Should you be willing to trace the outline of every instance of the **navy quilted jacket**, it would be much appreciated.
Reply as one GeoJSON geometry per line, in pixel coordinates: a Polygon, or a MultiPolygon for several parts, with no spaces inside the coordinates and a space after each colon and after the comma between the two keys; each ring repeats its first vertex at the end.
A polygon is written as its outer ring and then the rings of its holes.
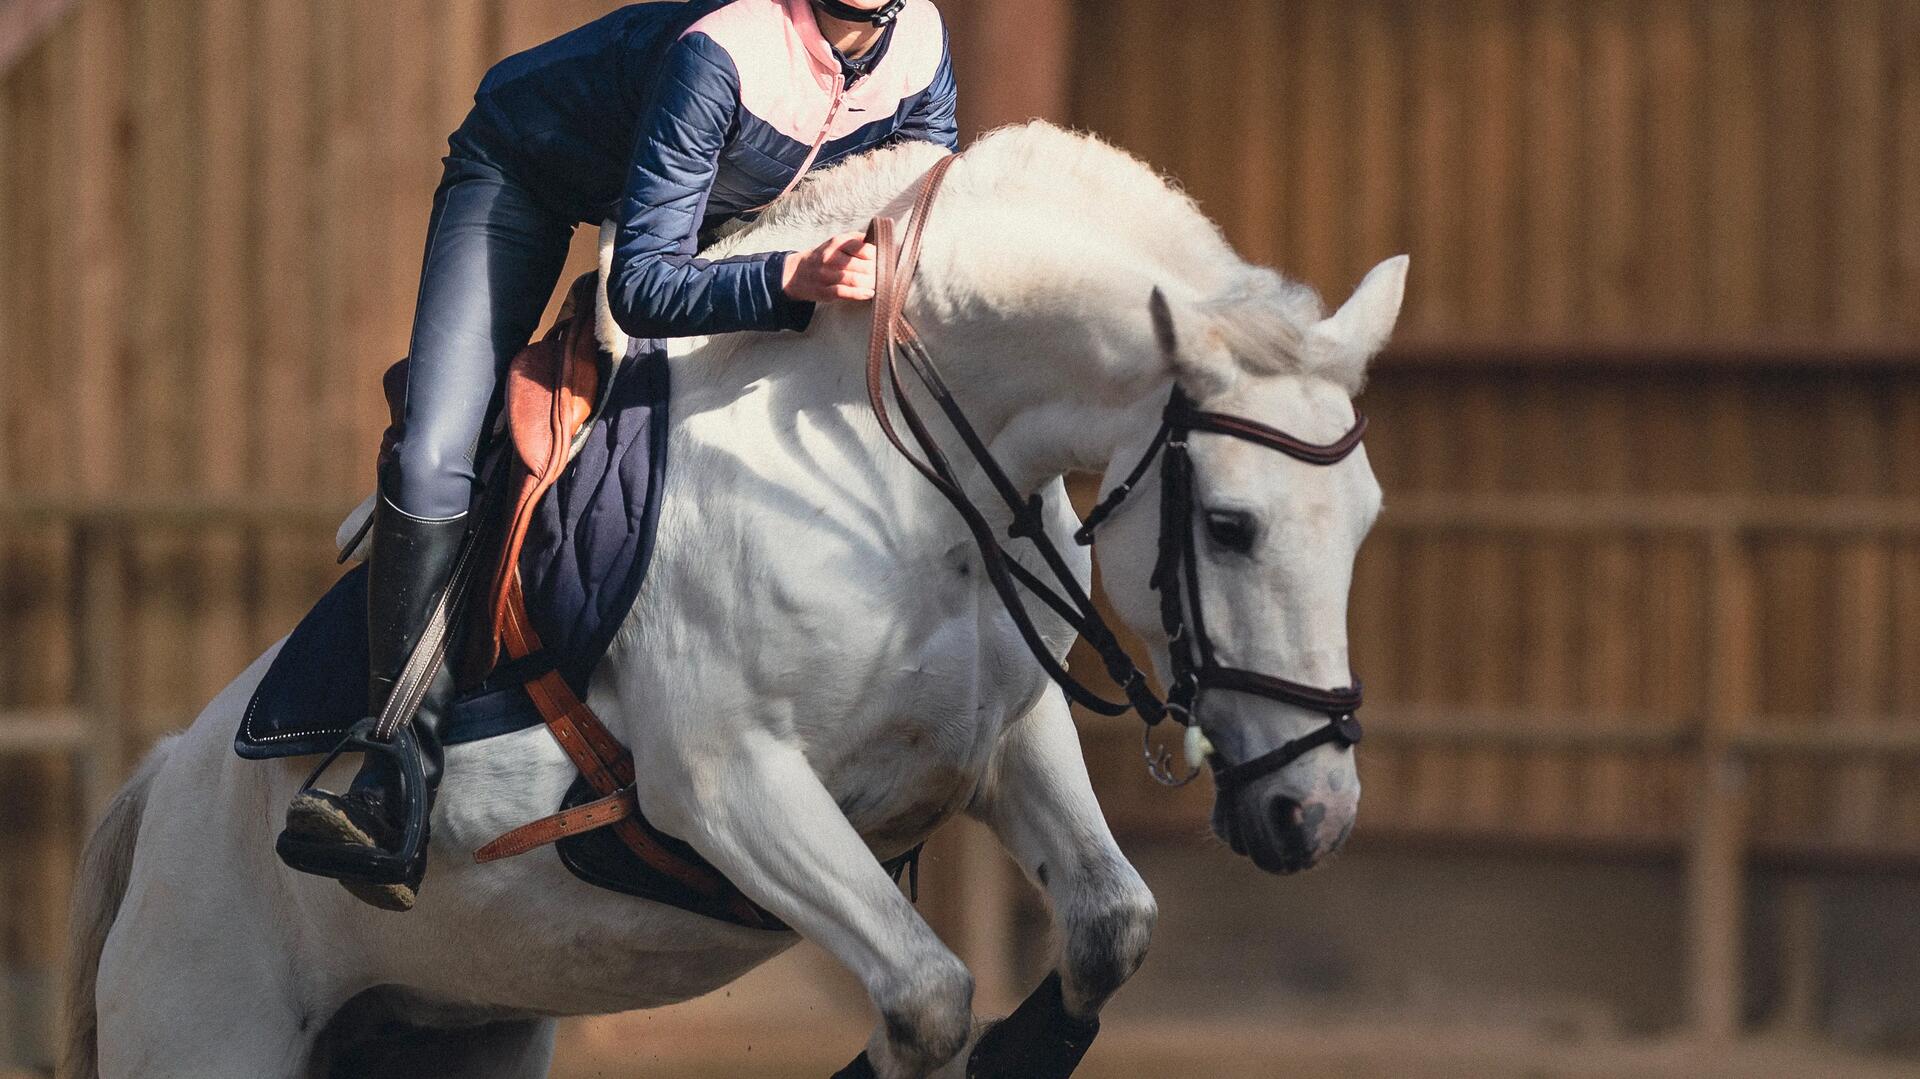
{"type": "Polygon", "coordinates": [[[813,305],[787,300],[779,289],[784,252],[707,261],[695,257],[703,233],[730,218],[753,212],[779,196],[799,174],[900,137],[956,146],[955,91],[944,27],[930,0],[911,0],[874,50],[850,66],[821,35],[807,0],[694,0],[688,3],[636,3],[495,66],[482,82],[473,111],[451,141],[453,151],[492,163],[567,218],[592,223],[612,216],[619,225],[610,295],[616,320],[634,337],[688,336],[731,331],[805,328],[813,305]]]}

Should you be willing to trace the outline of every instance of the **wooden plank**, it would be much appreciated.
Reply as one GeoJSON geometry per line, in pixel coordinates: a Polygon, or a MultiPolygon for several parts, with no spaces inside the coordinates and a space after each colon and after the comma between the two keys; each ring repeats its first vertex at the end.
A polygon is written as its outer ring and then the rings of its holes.
{"type": "MultiPolygon", "coordinates": [[[[199,168],[194,192],[198,202],[195,261],[202,284],[198,292],[195,413],[200,431],[225,431],[253,409],[249,339],[250,312],[243,301],[249,292],[250,236],[248,228],[248,174],[253,165],[247,138],[249,35],[253,5],[246,0],[201,0],[202,21],[194,40],[196,66],[202,74],[198,87],[199,168]]],[[[232,526],[208,528],[197,535],[195,584],[197,625],[192,639],[193,702],[210,700],[251,659],[253,637],[248,608],[250,584],[239,571],[248,564],[250,547],[246,529],[232,526]]],[[[243,499],[249,486],[249,458],[244,449],[218,437],[202,440],[196,466],[196,489],[222,499],[243,499]]]]}
{"type": "Polygon", "coordinates": [[[69,181],[75,194],[73,232],[84,257],[79,306],[90,315],[71,329],[76,344],[70,397],[74,426],[88,435],[71,443],[81,494],[105,495],[118,480],[123,432],[115,420],[118,403],[126,399],[121,382],[127,339],[127,319],[110,314],[124,310],[129,278],[129,249],[124,230],[130,215],[128,181],[132,171],[122,125],[127,105],[127,9],[122,2],[100,2],[84,4],[76,15],[79,51],[74,72],[74,91],[80,104],[73,140],[83,159],[69,181]]]}
{"type": "MultiPolygon", "coordinates": [[[[15,148],[18,138],[14,116],[15,105],[8,81],[0,80],[0,236],[10,239],[15,233],[14,217],[23,211],[23,197],[18,193],[19,181],[16,175],[20,167],[20,156],[15,148]]],[[[16,323],[20,320],[18,295],[20,252],[16,243],[0,244],[0,340],[15,340],[16,323]]],[[[0,437],[0,491],[12,495],[9,480],[11,455],[4,437],[0,437]]],[[[10,379],[17,359],[13,350],[0,350],[0,379],[10,379]]],[[[4,421],[4,405],[0,405],[0,422],[4,421]]]]}
{"type": "Polygon", "coordinates": [[[431,64],[403,61],[432,54],[436,48],[431,22],[397,8],[384,8],[373,25],[389,40],[394,71],[386,87],[388,106],[376,111],[374,120],[380,127],[381,187],[375,199],[383,210],[380,228],[386,240],[375,260],[383,280],[376,331],[380,345],[357,371],[359,416],[354,445],[347,454],[354,461],[355,478],[351,490],[371,491],[375,484],[378,440],[389,419],[380,379],[387,366],[407,354],[424,248],[435,189],[440,173],[436,150],[445,133],[440,131],[436,106],[436,80],[431,64]]]}
{"type": "MultiPolygon", "coordinates": [[[[1706,708],[1699,675],[1708,666],[1705,651],[1707,597],[1702,584],[1708,574],[1701,542],[1693,537],[1658,537],[1641,547],[1647,560],[1645,708],[1665,721],[1691,725],[1706,708]]],[[[1641,833],[1676,838],[1689,808],[1682,793],[1691,784],[1691,769],[1677,758],[1642,755],[1632,774],[1633,800],[1644,808],[1632,822],[1641,833]]]]}
{"type": "MultiPolygon", "coordinates": [[[[1635,710],[1644,707],[1644,634],[1638,629],[1645,615],[1646,563],[1643,545],[1633,536],[1600,535],[1592,542],[1582,584],[1582,625],[1581,700],[1586,707],[1603,710],[1635,710]]],[[[1633,464],[1640,441],[1631,388],[1619,381],[1589,383],[1575,436],[1583,449],[1578,476],[1569,476],[1569,487],[1588,492],[1590,497],[1612,495],[1631,489],[1633,464]]],[[[1611,833],[1630,827],[1634,806],[1629,788],[1638,769],[1634,760],[1618,755],[1593,755],[1585,763],[1583,779],[1587,801],[1581,818],[1592,828],[1611,833]]]]}
{"type": "Polygon", "coordinates": [[[1756,7],[1748,4],[1712,3],[1705,8],[1708,188],[1714,193],[1707,205],[1707,257],[1704,269],[1710,303],[1706,321],[1717,334],[1750,332],[1761,322],[1764,300],[1763,276],[1766,221],[1763,190],[1761,96],[1759,77],[1765,66],[1757,42],[1756,7]]]}
{"type": "Polygon", "coordinates": [[[1207,20],[1186,33],[1161,41],[1156,51],[1167,56],[1178,70],[1209,73],[1200,77],[1160,84],[1161,103],[1159,109],[1168,156],[1188,193],[1212,220],[1232,221],[1236,194],[1224,180],[1227,173],[1213,165],[1220,145],[1230,144],[1237,119],[1212,106],[1218,100],[1215,80],[1223,75],[1213,70],[1222,51],[1218,24],[1207,20]]]}
{"type": "MultiPolygon", "coordinates": [[[[314,490],[319,467],[311,415],[271,404],[306,400],[319,343],[313,340],[314,278],[307,251],[311,238],[307,220],[318,212],[313,130],[308,109],[279,108],[253,111],[249,136],[254,152],[251,228],[256,246],[252,330],[255,400],[269,404],[252,412],[255,453],[251,486],[262,496],[284,498],[314,490]]],[[[251,25],[251,92],[254,100],[309,101],[315,91],[316,50],[309,44],[311,8],[307,0],[260,0],[251,25]]],[[[277,636],[295,624],[314,596],[304,578],[324,538],[272,528],[259,536],[256,617],[262,637],[277,636]]]]}
{"type": "MultiPolygon", "coordinates": [[[[1910,136],[1920,129],[1920,6],[1904,0],[1888,0],[1886,39],[1891,45],[1887,116],[1892,148],[1890,179],[1891,195],[1886,218],[1891,238],[1890,299],[1920,295],[1920,140],[1910,136]]],[[[1920,337],[1920,304],[1899,301],[1888,322],[1897,336],[1920,337]]]]}
{"type": "MultiPolygon", "coordinates": [[[[204,431],[197,425],[195,353],[200,277],[169,270],[193,253],[199,226],[194,174],[199,129],[196,66],[181,59],[194,56],[198,7],[138,3],[129,40],[135,146],[132,199],[133,319],[141,356],[131,381],[127,482],[163,498],[192,488],[202,439],[212,439],[220,428],[204,431]]],[[[134,655],[134,693],[139,700],[170,711],[194,704],[193,542],[189,533],[147,532],[131,538],[137,602],[132,621],[142,645],[134,655]]],[[[149,729],[148,739],[165,732],[149,729]]]]}
{"type": "MultiPolygon", "coordinates": [[[[1519,571],[1514,547],[1505,536],[1478,536],[1462,553],[1458,576],[1459,597],[1452,610],[1458,623],[1451,642],[1458,656],[1505,656],[1520,664],[1530,661],[1518,631],[1517,590],[1511,586],[1519,571]]],[[[1450,483],[1455,490],[1476,493],[1496,492],[1512,484],[1515,477],[1506,457],[1511,439],[1501,417],[1511,411],[1511,396],[1499,382],[1478,378],[1465,388],[1455,418],[1461,433],[1462,467],[1450,483]]],[[[1512,802],[1519,772],[1510,754],[1486,752],[1473,754],[1462,762],[1463,791],[1458,810],[1468,823],[1490,824],[1520,811],[1512,802]]],[[[1480,707],[1501,707],[1514,705],[1514,681],[1499,662],[1460,662],[1461,701],[1480,707]]]]}
{"type": "Polygon", "coordinates": [[[1558,493],[1550,495],[1519,494],[1490,497],[1428,495],[1416,490],[1395,495],[1378,528],[1426,532],[1449,531],[1597,535],[1613,532],[1648,534],[1668,532],[1699,533],[1721,530],[1813,536],[1865,533],[1910,536],[1920,527],[1920,507],[1903,499],[1804,497],[1751,497],[1716,495],[1647,496],[1625,493],[1585,496],[1558,493]]]}
{"type": "Polygon", "coordinates": [[[1515,227],[1522,217],[1516,177],[1519,170],[1520,106],[1524,95],[1519,86],[1519,8],[1514,0],[1474,0],[1464,15],[1463,68],[1466,76],[1464,114],[1470,118],[1464,151],[1472,181],[1463,187],[1460,213],[1468,230],[1455,271],[1465,277],[1464,313],[1469,323],[1493,335],[1512,328],[1517,321],[1521,246],[1515,227]]]}
{"type": "Polygon", "coordinates": [[[1459,210],[1464,183],[1460,171],[1459,148],[1464,128],[1461,82],[1463,73],[1456,50],[1455,22],[1447,5],[1424,3],[1415,5],[1412,17],[1413,49],[1410,82],[1413,94],[1410,116],[1407,189],[1410,247],[1424,269],[1420,287],[1409,291],[1398,336],[1403,340],[1443,338],[1467,326],[1460,287],[1465,235],[1459,210]]]}
{"type": "MultiPolygon", "coordinates": [[[[1285,133],[1292,112],[1284,95],[1285,82],[1280,67],[1284,57],[1287,10],[1276,4],[1249,4],[1231,39],[1232,68],[1244,78],[1244,98],[1251,106],[1231,113],[1239,122],[1233,155],[1232,186],[1237,193],[1235,239],[1245,257],[1256,262],[1279,265],[1291,239],[1284,207],[1290,179],[1285,133]]],[[[1151,94],[1151,86],[1138,86],[1134,94],[1151,94]]],[[[1134,84],[1153,82],[1132,78],[1134,84]]],[[[1136,2],[1127,7],[1144,7],[1136,2]]]]}
{"type": "MultiPolygon", "coordinates": [[[[1754,609],[1759,620],[1761,673],[1756,692],[1769,706],[1813,720],[1830,697],[1833,685],[1831,627],[1833,596],[1823,585],[1834,569],[1829,545],[1817,541],[1794,537],[1770,539],[1760,550],[1755,579],[1761,592],[1754,609]]],[[[1811,764],[1789,760],[1773,762],[1757,777],[1755,827],[1767,836],[1793,841],[1813,836],[1829,793],[1811,764]]]]}
{"type": "MultiPolygon", "coordinates": [[[[1668,338],[1649,334],[1578,341],[1510,337],[1499,340],[1481,340],[1461,335],[1448,340],[1405,340],[1386,350],[1374,364],[1375,370],[1544,370],[1562,372],[1574,369],[1621,371],[1693,370],[1729,374],[1792,372],[1842,374],[1854,371],[1890,371],[1896,373],[1920,369],[1920,347],[1911,342],[1857,340],[1780,334],[1762,338],[1717,332],[1715,337],[1668,338]]],[[[1750,333],[1757,324],[1757,319],[1744,324],[1750,333]]]]}
{"type": "MultiPolygon", "coordinates": [[[[1893,546],[1890,591],[1892,653],[1899,658],[1920,655],[1920,542],[1907,542],[1893,546]]],[[[1920,843],[1920,762],[1889,769],[1886,825],[1889,833],[1911,844],[1920,843]]],[[[1889,676],[1889,707],[1903,715],[1920,716],[1920,664],[1898,662],[1889,676]]]]}
{"type": "Polygon", "coordinates": [[[1329,296],[1342,295],[1358,278],[1349,273],[1342,211],[1351,155],[1346,107],[1351,95],[1351,69],[1343,30],[1347,5],[1315,0],[1295,5],[1296,15],[1290,22],[1291,88],[1285,103],[1292,121],[1287,124],[1288,172],[1294,179],[1288,192],[1287,217],[1291,225],[1285,266],[1293,274],[1329,296]]]}
{"type": "MultiPolygon", "coordinates": [[[[35,49],[12,74],[0,97],[8,159],[6,227],[16,249],[9,252],[10,358],[0,372],[7,388],[0,402],[0,491],[15,492],[59,484],[58,463],[47,459],[46,424],[33,407],[47,392],[56,372],[40,369],[58,362],[57,346],[46,324],[54,306],[47,269],[58,248],[55,229],[60,193],[57,118],[50,109],[36,106],[58,92],[60,49],[35,49]]],[[[10,912],[0,938],[0,965],[28,984],[51,975],[63,926],[60,879],[67,839],[51,807],[33,792],[66,786],[47,759],[0,760],[0,837],[0,909],[10,912]]],[[[44,530],[0,536],[0,605],[10,646],[0,658],[0,707],[44,708],[56,702],[62,687],[50,684],[51,646],[58,643],[58,566],[51,564],[50,536],[44,530]]],[[[22,1005],[18,1010],[22,1025],[40,1026],[22,1005]]]]}
{"type": "Polygon", "coordinates": [[[1766,81],[1766,214],[1769,245],[1766,254],[1766,313],[1769,326],[1815,333],[1832,325],[1831,286],[1836,262],[1832,235],[1834,191],[1828,171],[1832,70],[1825,59],[1830,53],[1826,40],[1830,9],[1825,5],[1782,3],[1770,5],[1767,24],[1771,48],[1762,76],[1766,81]]]}
{"type": "Polygon", "coordinates": [[[0,713],[0,755],[53,755],[66,754],[88,743],[96,734],[90,717],[67,709],[48,709],[22,710],[16,709],[0,713]]]}
{"type": "MultiPolygon", "coordinates": [[[[71,358],[69,346],[56,331],[61,316],[71,316],[74,310],[60,292],[71,283],[70,272],[59,267],[66,252],[64,221],[65,190],[61,172],[70,163],[59,126],[65,118],[52,106],[62,95],[66,66],[73,62],[73,36],[62,33],[46,40],[13,74],[15,146],[21,204],[10,224],[13,242],[19,245],[12,297],[16,314],[5,348],[16,353],[5,374],[4,402],[0,402],[0,439],[9,444],[0,453],[0,462],[15,489],[58,489],[69,480],[65,458],[52,450],[67,440],[64,414],[45,403],[59,399],[62,361],[71,358]]],[[[30,668],[38,666],[37,657],[15,657],[30,668]]],[[[27,567],[15,566],[14,573],[28,573],[27,567]]]]}
{"type": "MultiPolygon", "coordinates": [[[[1884,541],[1863,540],[1840,544],[1834,559],[1836,574],[1831,628],[1835,664],[1828,699],[1836,713],[1870,713],[1888,706],[1887,692],[1894,655],[1891,650],[1892,555],[1884,541]]],[[[1865,759],[1841,763],[1828,784],[1829,796],[1821,824],[1828,830],[1851,836],[1874,836],[1880,832],[1888,775],[1884,762],[1865,759]]],[[[1820,726],[1831,729],[1834,720],[1820,726]]]]}
{"type": "Polygon", "coordinates": [[[1834,294],[1836,329],[1865,337],[1876,334],[1899,315],[1887,300],[1887,185],[1891,173],[1887,161],[1888,136],[1899,129],[1889,127],[1884,94],[1890,82],[1886,52],[1890,48],[1881,0],[1839,0],[1830,6],[1831,56],[1825,62],[1833,73],[1835,106],[1830,113],[1834,146],[1833,167],[1823,183],[1832,189],[1834,258],[1829,285],[1834,294]]]}
{"type": "Polygon", "coordinates": [[[1672,0],[1643,6],[1649,85],[1658,89],[1647,96],[1646,265],[1642,301],[1649,326],[1674,335],[1698,332],[1705,318],[1706,306],[1701,250],[1705,242],[1706,195],[1701,149],[1706,142],[1700,24],[1702,4],[1672,0]]]}
{"type": "Polygon", "coordinates": [[[1639,283],[1644,252],[1639,243],[1644,227],[1643,185],[1644,153],[1642,116],[1646,98],[1642,57],[1633,38],[1633,9],[1623,0],[1598,0],[1583,6],[1590,68],[1585,157],[1588,191],[1586,250],[1591,270],[1588,332],[1598,337],[1630,337],[1642,329],[1643,307],[1639,283]]]}
{"type": "Polygon", "coordinates": [[[1583,124],[1584,71],[1582,65],[1582,35],[1574,0],[1543,0],[1525,6],[1526,42],[1523,59],[1527,91],[1523,96],[1524,119],[1521,197],[1525,245],[1516,262],[1524,268],[1523,320],[1528,336],[1535,340],[1572,339],[1578,334],[1584,302],[1586,234],[1581,227],[1581,159],[1579,139],[1583,124]]]}
{"type": "MultiPolygon", "coordinates": [[[[1404,163],[1407,44],[1405,9],[1402,4],[1374,2],[1349,7],[1344,17],[1351,39],[1351,117],[1344,139],[1351,148],[1352,169],[1345,188],[1344,245],[1352,256],[1346,271],[1353,280],[1380,261],[1408,250],[1401,195],[1404,163]]],[[[1412,276],[1417,283],[1425,274],[1424,260],[1416,260],[1412,276]]]]}
{"type": "Polygon", "coordinates": [[[1695,1035],[1716,1041],[1730,1040],[1739,1033],[1744,999],[1746,792],[1744,768],[1730,756],[1729,741],[1745,722],[1751,706],[1755,657],[1750,636],[1754,625],[1753,588],[1746,554],[1733,539],[1720,539],[1712,546],[1712,630],[1708,685],[1708,711],[1695,772],[1696,809],[1687,854],[1690,1016],[1695,1035]]]}

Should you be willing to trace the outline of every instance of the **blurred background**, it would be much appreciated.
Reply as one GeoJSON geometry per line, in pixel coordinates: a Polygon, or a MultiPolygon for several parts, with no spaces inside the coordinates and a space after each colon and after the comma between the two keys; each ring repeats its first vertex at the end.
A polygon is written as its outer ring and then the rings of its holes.
{"type": "MultiPolygon", "coordinates": [[[[1920,1075],[1920,336],[1920,0],[946,0],[970,133],[1036,115],[1098,132],[1178,177],[1248,256],[1311,282],[1337,303],[1375,261],[1406,250],[1415,265],[1402,329],[1361,402],[1389,508],[1363,554],[1352,609],[1353,650],[1369,694],[1361,821],[1347,854],[1301,879],[1264,878],[1205,834],[1206,784],[1173,795],[1144,778],[1132,725],[1087,719],[1083,736],[1104,805],[1163,908],[1153,955],[1113,1006],[1086,1075],[1920,1075]]],[[[46,1065],[72,861],[92,813],[154,737],[182,725],[331,583],[333,524],[367,489],[382,412],[377,374],[403,351],[437,160],[489,63],[611,9],[607,0],[0,0],[0,1072],[46,1065]]],[[[823,1075],[854,1055],[869,1024],[864,997],[818,950],[806,945],[723,994],[673,1010],[569,1024],[558,1075],[823,1075]]],[[[1044,908],[982,832],[956,824],[930,848],[922,907],[978,973],[983,1013],[1017,1003],[1050,962],[1044,908]]]]}

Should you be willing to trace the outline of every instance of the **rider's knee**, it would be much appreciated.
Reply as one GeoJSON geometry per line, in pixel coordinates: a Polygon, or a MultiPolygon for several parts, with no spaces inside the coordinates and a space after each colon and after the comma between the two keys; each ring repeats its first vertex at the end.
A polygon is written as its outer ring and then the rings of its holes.
{"type": "Polygon", "coordinates": [[[895,1050],[932,1066],[943,1062],[959,1054],[971,1032],[974,983],[972,975],[957,957],[947,954],[915,965],[873,995],[885,1023],[887,1034],[895,1050]]]}
{"type": "Polygon", "coordinates": [[[427,431],[409,432],[394,450],[389,495],[400,509],[413,516],[430,519],[444,519],[465,512],[471,499],[472,485],[472,448],[427,431]]]}

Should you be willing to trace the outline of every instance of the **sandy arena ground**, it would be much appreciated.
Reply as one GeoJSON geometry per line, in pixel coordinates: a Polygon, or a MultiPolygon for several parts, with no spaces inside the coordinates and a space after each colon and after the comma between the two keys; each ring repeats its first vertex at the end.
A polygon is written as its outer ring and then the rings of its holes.
{"type": "MultiPolygon", "coordinates": [[[[1625,1041],[1610,1037],[1477,1023],[1440,1023],[1401,1016],[1332,1017],[1247,1014],[1200,1020],[1174,1019],[1127,1009],[1123,995],[1076,1079],[1279,1079],[1296,1076],[1318,1079],[1907,1079],[1920,1079],[1920,1062],[1872,1059],[1843,1053],[1830,1045],[1763,1037],[1718,1048],[1676,1040],[1625,1041]]],[[[855,990],[791,954],[709,998],[676,1008],[566,1024],[553,1079],[825,1079],[856,1055],[870,1029],[855,990]]],[[[1011,1002],[985,1002],[1001,1011],[1011,1002]]]]}

